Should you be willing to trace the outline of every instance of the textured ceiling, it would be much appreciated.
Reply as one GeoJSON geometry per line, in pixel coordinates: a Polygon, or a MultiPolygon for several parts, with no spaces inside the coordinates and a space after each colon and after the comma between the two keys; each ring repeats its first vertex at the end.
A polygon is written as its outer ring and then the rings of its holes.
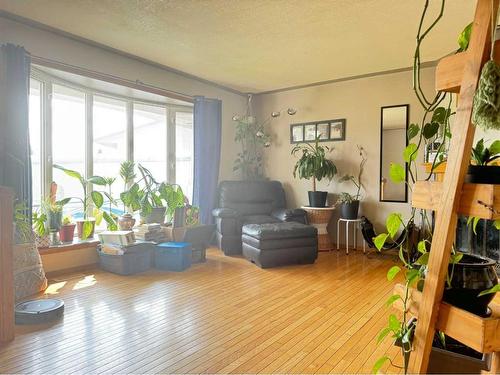
{"type": "MultiPolygon", "coordinates": [[[[410,66],[417,26],[424,0],[70,0],[0,0],[0,9],[185,72],[245,92],[259,92],[401,68],[410,66]]],[[[459,32],[473,17],[476,0],[448,0],[446,4],[445,15],[424,47],[424,61],[434,60],[456,49],[456,39],[459,32]]],[[[441,0],[430,0],[430,14],[437,14],[441,0]]]]}

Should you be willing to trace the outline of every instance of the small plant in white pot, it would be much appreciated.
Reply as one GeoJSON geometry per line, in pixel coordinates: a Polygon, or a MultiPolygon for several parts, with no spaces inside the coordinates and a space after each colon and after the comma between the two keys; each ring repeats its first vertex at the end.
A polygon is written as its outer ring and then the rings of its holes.
{"type": "Polygon", "coordinates": [[[350,181],[356,188],[356,194],[352,195],[346,192],[342,192],[338,200],[337,199],[337,204],[340,204],[341,216],[343,218],[352,220],[357,219],[359,209],[361,188],[363,187],[362,180],[362,176],[364,169],[364,167],[367,161],[366,152],[362,146],[357,145],[359,155],[361,159],[357,176],[347,174],[341,177],[339,181],[344,182],[350,181]]]}

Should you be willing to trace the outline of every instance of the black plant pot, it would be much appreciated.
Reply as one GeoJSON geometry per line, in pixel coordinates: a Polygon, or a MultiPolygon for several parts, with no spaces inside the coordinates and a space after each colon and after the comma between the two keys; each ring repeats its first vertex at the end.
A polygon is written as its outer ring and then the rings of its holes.
{"type": "Polygon", "coordinates": [[[466,176],[466,182],[472,183],[495,184],[500,184],[500,166],[489,166],[469,165],[468,169],[468,173],[466,176]]]}
{"type": "Polygon", "coordinates": [[[308,191],[309,205],[311,207],[324,207],[326,206],[327,196],[328,193],[323,191],[308,191]]]}
{"type": "Polygon", "coordinates": [[[144,216],[143,216],[141,212],[141,217],[144,223],[148,224],[153,223],[163,224],[165,221],[165,217],[166,207],[153,207],[151,211],[148,215],[144,216]]]}
{"type": "Polygon", "coordinates": [[[359,204],[359,200],[356,200],[350,203],[342,203],[341,206],[341,212],[340,214],[342,219],[354,220],[358,218],[359,204]]]}
{"type": "MultiPolygon", "coordinates": [[[[489,312],[487,306],[493,299],[496,294],[493,293],[478,297],[479,293],[496,285],[498,278],[495,269],[495,261],[481,256],[469,254],[464,254],[460,262],[454,265],[453,275],[451,279],[451,288],[446,288],[444,292],[444,301],[468,311],[481,316],[488,316],[489,312]]],[[[449,265],[448,273],[451,275],[453,265],[449,265]]]]}

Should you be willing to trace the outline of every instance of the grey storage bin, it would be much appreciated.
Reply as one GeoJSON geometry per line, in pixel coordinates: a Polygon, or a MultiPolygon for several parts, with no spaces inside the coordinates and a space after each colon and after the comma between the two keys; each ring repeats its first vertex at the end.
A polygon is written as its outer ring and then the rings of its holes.
{"type": "Polygon", "coordinates": [[[138,243],[131,245],[121,247],[125,249],[124,255],[118,255],[106,254],[101,251],[100,247],[97,249],[100,261],[100,266],[103,270],[121,275],[131,275],[149,270],[152,266],[152,258],[154,245],[150,243],[138,243]]]}

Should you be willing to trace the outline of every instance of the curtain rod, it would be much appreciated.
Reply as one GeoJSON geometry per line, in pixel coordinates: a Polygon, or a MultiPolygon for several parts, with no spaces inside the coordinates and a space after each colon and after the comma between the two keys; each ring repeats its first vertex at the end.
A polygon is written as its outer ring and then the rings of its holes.
{"type": "Polygon", "coordinates": [[[87,77],[104,81],[115,84],[132,88],[175,99],[192,103],[195,101],[193,96],[166,89],[145,83],[139,80],[131,80],[105,73],[99,72],[89,69],[38,56],[34,55],[31,55],[32,63],[60,70],[79,75],[82,75],[87,77]]]}

